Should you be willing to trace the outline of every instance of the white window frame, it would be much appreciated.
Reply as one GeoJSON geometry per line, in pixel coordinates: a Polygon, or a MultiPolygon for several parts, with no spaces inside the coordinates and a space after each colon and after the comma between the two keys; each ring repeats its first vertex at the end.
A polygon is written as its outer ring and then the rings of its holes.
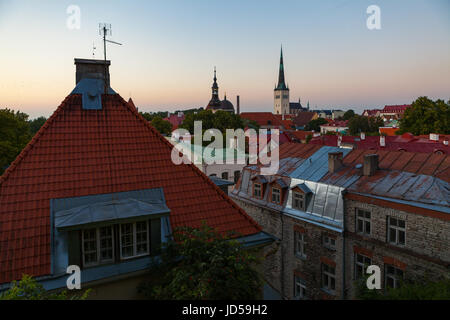
{"type": "Polygon", "coordinates": [[[258,198],[262,198],[262,184],[258,183],[254,183],[253,194],[253,196],[258,198]],[[256,191],[257,187],[258,186],[259,192],[258,196],[255,191],[256,191]]]}
{"type": "Polygon", "coordinates": [[[280,188],[272,187],[271,203],[272,202],[277,204],[281,204],[281,190],[280,188]],[[274,201],[274,194],[275,196],[277,195],[273,193],[275,192],[273,191],[277,190],[278,196],[278,201],[274,201]]]}
{"type": "Polygon", "coordinates": [[[292,196],[292,207],[295,209],[303,211],[306,211],[306,203],[305,194],[299,192],[293,191],[292,196]],[[296,206],[296,202],[297,200],[300,205],[301,206],[296,206]],[[300,197],[301,198],[296,198],[296,197],[300,197]]]}
{"type": "Polygon", "coordinates": [[[362,278],[360,277],[364,277],[366,270],[366,268],[372,264],[372,259],[369,257],[365,255],[359,253],[355,253],[354,260],[354,279],[356,280],[362,278]],[[358,256],[361,256],[363,261],[364,262],[359,262],[358,260],[358,256]],[[361,268],[362,272],[361,275],[358,275],[358,268],[361,268]]]}
{"type": "Polygon", "coordinates": [[[399,246],[405,246],[406,244],[406,220],[391,216],[387,216],[387,237],[388,243],[393,244],[399,246]],[[404,232],[404,243],[399,243],[399,236],[400,232],[404,232]],[[395,239],[391,239],[391,229],[395,230],[395,239]],[[391,219],[395,219],[397,225],[391,225],[391,219]],[[404,223],[404,227],[401,227],[398,225],[400,220],[404,223]]]}
{"type": "Polygon", "coordinates": [[[336,268],[328,265],[324,263],[322,263],[322,288],[332,293],[335,293],[336,287],[336,268]],[[331,279],[334,279],[334,289],[332,288],[331,287],[331,279]],[[334,273],[332,273],[328,270],[324,270],[326,269],[330,269],[330,268],[334,270],[334,273]]]}
{"type": "Polygon", "coordinates": [[[81,232],[82,235],[81,250],[83,266],[86,267],[96,266],[110,263],[114,262],[115,256],[115,248],[114,229],[112,225],[110,226],[97,227],[82,229],[81,232]],[[85,255],[86,253],[84,248],[85,238],[85,231],[91,230],[95,229],[96,241],[96,253],[97,259],[95,263],[91,262],[92,263],[86,263],[85,255]],[[112,259],[101,259],[101,253],[102,247],[101,249],[100,228],[110,228],[111,232],[112,252],[112,259]]]}
{"type": "Polygon", "coordinates": [[[332,250],[336,250],[336,239],[332,237],[327,234],[323,234],[322,238],[322,242],[323,246],[327,248],[332,250]],[[332,241],[334,241],[334,244],[332,244],[332,241]]]}
{"type": "Polygon", "coordinates": [[[394,286],[393,288],[397,288],[399,287],[399,283],[402,279],[403,281],[404,271],[392,265],[386,264],[385,265],[385,289],[387,289],[388,288],[387,283],[387,279],[390,278],[393,280],[394,286]],[[394,270],[394,274],[388,273],[388,267],[392,267],[394,270]],[[401,272],[402,275],[400,276],[399,277],[398,272],[401,272]]]}
{"type": "Polygon", "coordinates": [[[356,215],[355,228],[357,233],[360,234],[367,235],[371,235],[372,231],[372,215],[370,211],[364,210],[357,208],[356,211],[356,215]],[[361,221],[362,223],[362,231],[360,231],[358,227],[358,222],[361,221]],[[370,231],[368,234],[366,231],[366,227],[368,223],[370,231]],[[369,213],[370,217],[371,218],[368,218],[366,217],[366,213],[369,213]],[[360,211],[363,215],[361,218],[359,215],[360,211]]]}
{"type": "Polygon", "coordinates": [[[146,256],[150,254],[150,240],[149,242],[150,237],[149,222],[148,220],[144,221],[140,221],[125,223],[119,224],[119,240],[120,256],[121,260],[125,260],[132,259],[137,257],[146,256]],[[122,225],[126,225],[128,224],[132,224],[133,234],[133,255],[131,256],[124,257],[122,251],[122,225]],[[136,224],[141,222],[145,222],[147,226],[147,252],[145,253],[137,254],[137,243],[136,239],[137,235],[136,228],[136,224]]]}
{"type": "Polygon", "coordinates": [[[294,231],[294,254],[298,257],[305,259],[307,257],[306,252],[306,248],[305,233],[303,233],[298,231],[294,231]]]}
{"type": "Polygon", "coordinates": [[[295,275],[294,276],[294,298],[302,300],[307,298],[307,294],[306,292],[307,288],[303,279],[295,275]]]}

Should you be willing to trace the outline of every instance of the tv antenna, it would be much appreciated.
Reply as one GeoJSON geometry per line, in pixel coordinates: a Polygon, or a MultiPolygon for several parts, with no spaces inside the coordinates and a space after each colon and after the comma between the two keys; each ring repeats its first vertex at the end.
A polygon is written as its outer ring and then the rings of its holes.
{"type": "Polygon", "coordinates": [[[104,48],[104,56],[105,76],[105,94],[107,94],[108,84],[109,82],[107,78],[108,77],[106,60],[107,62],[106,47],[106,42],[108,42],[113,44],[122,45],[122,44],[117,42],[106,39],[107,36],[112,36],[112,31],[111,24],[105,23],[100,23],[99,26],[99,34],[103,36],[104,48]]]}
{"type": "Polygon", "coordinates": [[[95,42],[93,42],[93,46],[92,51],[93,49],[92,53],[94,59],[95,57],[95,51],[96,49],[95,42]]]}

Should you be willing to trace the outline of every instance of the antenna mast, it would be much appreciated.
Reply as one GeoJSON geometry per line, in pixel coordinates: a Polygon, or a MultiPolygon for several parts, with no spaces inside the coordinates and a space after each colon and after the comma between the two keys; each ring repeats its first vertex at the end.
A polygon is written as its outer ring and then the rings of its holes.
{"type": "Polygon", "coordinates": [[[104,23],[100,23],[99,26],[99,34],[103,36],[104,48],[104,76],[104,80],[105,88],[104,93],[107,94],[108,90],[108,85],[109,81],[108,76],[107,67],[106,42],[107,42],[119,45],[123,45],[120,43],[105,39],[107,35],[111,36],[112,35],[112,31],[111,24],[104,23]]]}

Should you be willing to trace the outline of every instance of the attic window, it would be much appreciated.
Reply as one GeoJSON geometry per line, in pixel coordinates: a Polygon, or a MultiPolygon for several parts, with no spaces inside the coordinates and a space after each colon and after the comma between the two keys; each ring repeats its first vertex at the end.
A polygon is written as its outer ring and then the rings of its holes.
{"type": "Polygon", "coordinates": [[[272,202],[275,203],[280,204],[281,202],[281,190],[278,188],[273,187],[272,190],[272,202]]]}
{"type": "Polygon", "coordinates": [[[292,203],[292,207],[299,210],[304,211],[306,206],[305,205],[305,195],[299,192],[293,192],[292,203]]]}
{"type": "Polygon", "coordinates": [[[254,183],[254,191],[253,193],[254,197],[258,198],[262,198],[261,197],[262,191],[261,193],[262,188],[261,184],[257,183],[254,183]]]}

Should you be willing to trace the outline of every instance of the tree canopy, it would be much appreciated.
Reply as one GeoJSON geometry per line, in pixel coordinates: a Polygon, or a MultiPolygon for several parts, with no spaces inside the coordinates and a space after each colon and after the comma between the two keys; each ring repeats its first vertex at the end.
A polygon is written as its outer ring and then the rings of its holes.
{"type": "Polygon", "coordinates": [[[409,132],[415,135],[423,135],[433,133],[450,134],[450,101],[438,100],[434,101],[426,97],[420,97],[413,102],[410,108],[407,108],[400,122],[400,127],[399,134],[409,132]]]}
{"type": "Polygon", "coordinates": [[[0,173],[1,175],[4,171],[23,149],[31,139],[32,137],[28,120],[28,115],[19,111],[15,112],[9,109],[0,109],[0,173]]]}
{"type": "Polygon", "coordinates": [[[236,240],[232,240],[227,236],[223,236],[204,224],[203,226],[197,229],[185,227],[176,229],[174,233],[174,240],[167,243],[163,248],[161,256],[163,262],[155,266],[153,271],[160,275],[158,283],[142,283],[138,290],[152,299],[165,300],[205,300],[228,299],[246,300],[259,298],[262,283],[260,275],[254,268],[254,264],[258,261],[254,255],[246,249],[242,248],[240,243],[236,240]]]}
{"type": "Polygon", "coordinates": [[[29,121],[30,130],[32,135],[34,136],[44,124],[46,122],[47,118],[42,116],[35,119],[29,121]]]}
{"type": "Polygon", "coordinates": [[[156,128],[160,133],[166,135],[170,135],[172,131],[172,124],[168,121],[162,119],[161,117],[157,116],[151,120],[151,122],[152,126],[156,128]]]}
{"type": "Polygon", "coordinates": [[[328,123],[326,119],[322,118],[318,118],[318,119],[311,120],[305,127],[305,131],[313,131],[320,132],[320,125],[324,125],[324,124],[328,123]]]}
{"type": "Polygon", "coordinates": [[[369,135],[371,134],[374,135],[378,134],[379,128],[383,126],[384,124],[383,120],[379,117],[368,117],[356,115],[350,119],[348,123],[349,131],[350,135],[357,135],[363,132],[369,135]]]}
{"type": "Polygon", "coordinates": [[[355,112],[351,109],[347,111],[346,111],[342,117],[342,120],[349,120],[355,116],[355,112]]]}

